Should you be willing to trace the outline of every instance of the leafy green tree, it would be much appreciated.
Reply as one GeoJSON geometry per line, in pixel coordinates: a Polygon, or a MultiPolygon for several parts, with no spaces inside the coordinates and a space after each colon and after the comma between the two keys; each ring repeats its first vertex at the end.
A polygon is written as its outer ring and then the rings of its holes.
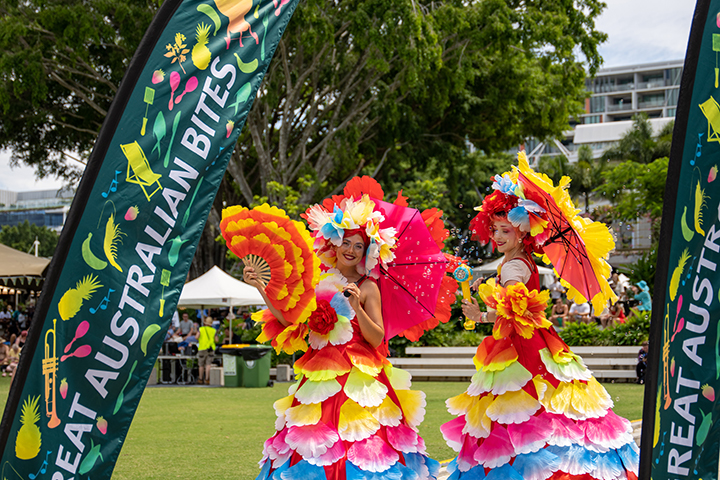
{"type": "Polygon", "coordinates": [[[0,243],[26,253],[34,253],[34,242],[37,237],[39,242],[38,255],[44,257],[52,257],[55,251],[58,240],[58,235],[55,231],[43,226],[42,227],[29,223],[27,220],[22,223],[15,226],[9,226],[5,225],[0,228],[0,243]]]}
{"type": "MultiPolygon", "coordinates": [[[[223,202],[249,204],[262,197],[282,206],[289,198],[286,186],[296,191],[301,205],[340,191],[347,179],[361,172],[389,182],[399,169],[445,176],[450,200],[457,201],[481,187],[452,177],[466,169],[469,145],[489,154],[510,148],[529,136],[544,138],[562,134],[568,117],[581,112],[586,72],[594,73],[601,61],[596,47],[607,37],[595,29],[595,20],[605,5],[599,0],[545,0],[541,2],[518,2],[514,0],[419,2],[415,0],[309,0],[300,2],[280,44],[238,142],[210,219],[217,220],[223,202]]],[[[34,166],[38,174],[76,175],[66,152],[75,152],[80,163],[86,159],[126,67],[158,5],[151,0],[69,0],[29,1],[0,0],[0,147],[13,151],[13,161],[34,166]]],[[[205,231],[200,247],[212,245],[217,232],[205,231]]],[[[219,252],[200,255],[208,264],[219,252]]]]}
{"type": "Polygon", "coordinates": [[[556,155],[552,156],[542,156],[538,162],[537,171],[545,174],[552,180],[555,185],[557,185],[563,176],[572,176],[570,161],[563,155],[556,155]]]}
{"type": "Polygon", "coordinates": [[[0,6],[0,147],[11,150],[13,164],[21,163],[35,167],[38,177],[53,175],[76,178],[80,173],[70,158],[77,158],[82,164],[86,160],[131,58],[157,9],[157,2],[139,0],[107,1],[77,1],[21,2],[2,0],[0,6]],[[65,152],[76,152],[77,157],[71,156],[65,152]]]}
{"type": "Polygon", "coordinates": [[[539,162],[538,171],[546,174],[557,185],[563,176],[569,176],[571,180],[569,187],[569,192],[572,197],[583,197],[585,205],[585,212],[589,211],[590,198],[592,194],[604,181],[603,171],[605,171],[607,162],[600,159],[595,159],[591,147],[584,145],[578,149],[578,157],[576,163],[570,163],[564,155],[542,157],[539,162]]]}
{"type": "Polygon", "coordinates": [[[602,158],[611,161],[631,161],[646,164],[663,157],[669,157],[674,121],[667,123],[656,136],[653,132],[652,126],[646,114],[642,113],[634,116],[632,128],[626,132],[615,146],[605,151],[602,158]]]}
{"type": "Polygon", "coordinates": [[[668,164],[668,158],[664,157],[647,164],[628,161],[622,163],[604,173],[605,183],[597,189],[600,194],[611,200],[615,208],[613,214],[614,219],[631,222],[642,216],[647,215],[653,227],[653,236],[657,237],[662,212],[668,164]]]}
{"type": "Polygon", "coordinates": [[[570,194],[573,196],[582,196],[585,201],[585,212],[589,212],[590,197],[592,193],[604,183],[604,172],[606,168],[607,162],[601,159],[595,159],[591,147],[584,145],[578,149],[578,158],[576,163],[570,165],[570,176],[572,180],[569,187],[570,194]]]}
{"type": "MultiPolygon", "coordinates": [[[[301,2],[285,34],[249,119],[230,173],[248,205],[256,193],[275,201],[266,184],[271,181],[290,186],[309,172],[317,179],[315,186],[303,194],[306,200],[321,190],[326,179],[334,186],[369,165],[382,168],[399,150],[405,158],[415,158],[418,152],[425,162],[448,144],[462,146],[468,141],[484,151],[502,150],[530,134],[540,137],[561,133],[568,115],[580,111],[586,65],[592,73],[601,62],[596,47],[606,36],[595,30],[594,20],[605,5],[597,0],[551,0],[523,5],[512,1],[422,3],[411,0],[342,1],[313,0],[301,2]]],[[[0,145],[12,150],[14,160],[36,166],[39,175],[69,173],[65,151],[77,152],[81,161],[86,158],[130,58],[157,8],[156,2],[132,0],[23,2],[0,0],[0,74],[5,81],[0,89],[0,145]]]]}

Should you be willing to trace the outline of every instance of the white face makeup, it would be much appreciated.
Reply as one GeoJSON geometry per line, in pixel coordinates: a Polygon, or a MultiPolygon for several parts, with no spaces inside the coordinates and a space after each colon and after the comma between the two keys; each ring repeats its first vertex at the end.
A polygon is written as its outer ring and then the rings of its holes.
{"type": "Polygon", "coordinates": [[[514,226],[509,222],[505,220],[494,220],[492,228],[491,235],[497,246],[498,251],[502,253],[511,252],[519,247],[523,239],[518,235],[514,226]]]}
{"type": "Polygon", "coordinates": [[[354,266],[360,263],[365,254],[365,244],[362,236],[358,234],[354,234],[354,235],[344,238],[342,244],[337,249],[337,258],[338,266],[354,266]]]}

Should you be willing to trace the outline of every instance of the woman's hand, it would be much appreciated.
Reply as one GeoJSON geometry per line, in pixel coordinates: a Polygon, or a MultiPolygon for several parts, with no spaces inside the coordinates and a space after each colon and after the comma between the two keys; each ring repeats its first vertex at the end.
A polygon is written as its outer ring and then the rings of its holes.
{"type": "Polygon", "coordinates": [[[474,281],[470,287],[471,289],[472,290],[476,292],[478,291],[480,285],[485,282],[485,277],[479,277],[474,281]]]}
{"type": "Polygon", "coordinates": [[[348,300],[351,306],[357,315],[361,309],[360,304],[360,288],[354,283],[350,283],[344,288],[344,292],[349,293],[348,300]]]}
{"type": "Polygon", "coordinates": [[[284,317],[281,311],[275,308],[265,291],[265,284],[260,279],[258,275],[253,268],[249,266],[245,266],[243,272],[243,278],[244,282],[256,288],[264,299],[266,305],[273,315],[284,327],[286,327],[291,324],[284,317]]]}
{"type": "Polygon", "coordinates": [[[264,292],[264,288],[265,286],[258,276],[253,267],[246,266],[243,271],[243,281],[248,284],[258,289],[259,291],[264,292]]]}
{"type": "Polygon", "coordinates": [[[478,303],[476,299],[471,297],[470,301],[463,299],[462,302],[462,309],[463,313],[467,318],[476,322],[481,322],[481,318],[482,314],[478,303]]]}

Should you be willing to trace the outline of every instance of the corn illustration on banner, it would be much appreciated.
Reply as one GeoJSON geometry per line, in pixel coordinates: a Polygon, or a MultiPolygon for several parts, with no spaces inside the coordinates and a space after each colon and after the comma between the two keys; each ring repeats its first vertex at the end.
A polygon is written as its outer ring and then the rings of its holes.
{"type": "Polygon", "coordinates": [[[720,181],[717,176],[720,159],[720,66],[720,0],[701,0],[697,4],[684,68],[667,181],[654,296],[648,381],[646,385],[641,452],[640,478],[657,480],[686,478],[710,480],[718,478],[720,447],[720,329],[720,196],[720,181]]]}
{"type": "Polygon", "coordinates": [[[1,452],[0,479],[109,479],[168,328],[200,236],[230,156],[269,63],[296,6],[296,0],[166,0],[158,12],[131,63],[99,135],[70,212],[48,275],[0,427],[1,452]]]}

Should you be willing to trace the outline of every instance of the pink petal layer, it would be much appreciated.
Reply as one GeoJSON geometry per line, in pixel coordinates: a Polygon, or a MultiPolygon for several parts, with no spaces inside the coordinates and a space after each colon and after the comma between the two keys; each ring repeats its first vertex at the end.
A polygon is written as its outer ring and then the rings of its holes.
{"type": "Polygon", "coordinates": [[[310,464],[318,466],[326,466],[334,464],[345,456],[346,450],[343,441],[338,441],[329,448],[325,453],[321,455],[317,458],[308,458],[306,459],[310,464]]]}
{"type": "Polygon", "coordinates": [[[563,416],[545,412],[539,415],[539,417],[550,424],[551,430],[551,434],[546,438],[547,444],[559,446],[569,446],[573,444],[581,444],[584,437],[584,433],[573,420],[563,416]]]}
{"type": "Polygon", "coordinates": [[[440,430],[446,442],[451,448],[457,452],[461,449],[463,440],[462,433],[466,423],[464,416],[460,416],[440,426],[440,430]]]}
{"type": "Polygon", "coordinates": [[[630,433],[632,431],[628,420],[618,416],[610,409],[604,417],[590,419],[578,422],[578,426],[584,433],[587,441],[591,444],[599,451],[604,452],[611,448],[616,449],[621,447],[633,438],[630,433]]]}
{"type": "Polygon", "coordinates": [[[492,429],[491,433],[483,442],[475,453],[474,458],[477,462],[488,468],[496,468],[508,463],[515,454],[514,449],[506,428],[499,424],[495,424],[492,429]]]}
{"type": "Polygon", "coordinates": [[[534,452],[545,446],[547,438],[551,430],[550,423],[536,417],[531,417],[527,422],[520,424],[510,424],[507,428],[508,434],[517,454],[522,454],[534,452]]]}
{"type": "Polygon", "coordinates": [[[374,435],[364,440],[354,443],[348,450],[347,454],[348,460],[361,469],[366,471],[378,473],[386,470],[399,460],[399,454],[394,450],[379,436],[374,435]]]}
{"type": "Polygon", "coordinates": [[[404,453],[418,453],[418,444],[419,436],[413,429],[406,425],[401,424],[395,427],[388,427],[386,430],[387,439],[392,447],[404,453]]]}
{"type": "Polygon", "coordinates": [[[287,444],[304,458],[316,458],[326,453],[327,449],[340,439],[338,433],[322,422],[317,423],[319,424],[299,427],[289,427],[286,439],[287,444]]]}
{"type": "Polygon", "coordinates": [[[474,458],[478,448],[478,439],[468,434],[465,437],[458,455],[457,460],[458,469],[462,472],[466,472],[475,466],[476,462],[474,458]]]}

